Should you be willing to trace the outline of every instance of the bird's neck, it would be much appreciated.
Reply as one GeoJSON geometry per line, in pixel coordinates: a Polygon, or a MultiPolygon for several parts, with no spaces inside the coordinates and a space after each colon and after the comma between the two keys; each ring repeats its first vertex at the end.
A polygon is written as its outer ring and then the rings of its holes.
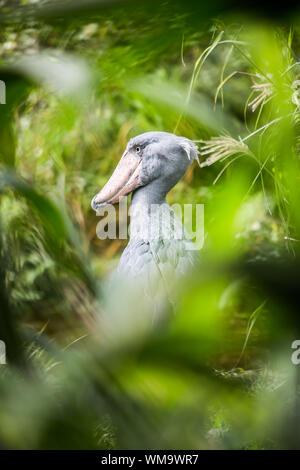
{"type": "MultiPolygon", "coordinates": [[[[151,240],[159,238],[174,238],[175,232],[182,234],[181,233],[183,227],[181,223],[176,217],[173,211],[166,201],[166,193],[153,186],[147,185],[136,190],[133,194],[130,209],[130,239],[136,239],[151,240]]],[[[178,238],[182,238],[180,234],[178,238]]]]}
{"type": "Polygon", "coordinates": [[[139,207],[144,209],[144,210],[150,207],[154,204],[158,204],[158,205],[166,203],[166,197],[167,191],[162,190],[159,184],[154,181],[146,186],[143,186],[135,190],[132,196],[131,204],[131,208],[137,208],[139,207]]]}

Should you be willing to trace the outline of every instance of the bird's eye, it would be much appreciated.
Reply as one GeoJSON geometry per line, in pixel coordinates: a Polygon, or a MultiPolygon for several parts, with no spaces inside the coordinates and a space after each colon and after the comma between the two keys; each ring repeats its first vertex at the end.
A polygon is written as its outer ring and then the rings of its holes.
{"type": "Polygon", "coordinates": [[[136,153],[140,153],[141,151],[141,149],[138,145],[136,148],[136,153]]]}

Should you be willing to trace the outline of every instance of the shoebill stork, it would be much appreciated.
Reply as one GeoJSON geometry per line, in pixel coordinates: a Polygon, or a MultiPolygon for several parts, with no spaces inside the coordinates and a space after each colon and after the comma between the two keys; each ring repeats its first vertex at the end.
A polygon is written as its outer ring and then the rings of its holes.
{"type": "Polygon", "coordinates": [[[129,279],[133,279],[144,284],[150,297],[156,290],[158,285],[164,285],[167,291],[171,279],[178,279],[194,267],[197,256],[195,251],[191,249],[191,241],[182,224],[166,201],[167,194],[184,175],[193,161],[198,159],[198,151],[196,145],[187,138],[164,132],[148,132],[131,138],[114,172],[104,187],[94,197],[91,204],[95,211],[108,204],[117,204],[122,197],[132,193],[130,212],[130,240],[121,257],[118,268],[118,273],[129,279]]]}

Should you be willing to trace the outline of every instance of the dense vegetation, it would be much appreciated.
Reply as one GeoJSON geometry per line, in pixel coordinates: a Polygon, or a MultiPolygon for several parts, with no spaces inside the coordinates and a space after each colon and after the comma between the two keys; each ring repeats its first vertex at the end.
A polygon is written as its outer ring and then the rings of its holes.
{"type": "Polygon", "coordinates": [[[1,2],[0,7],[0,79],[6,83],[6,105],[0,105],[0,258],[0,339],[6,342],[8,364],[0,367],[0,448],[244,448],[299,448],[299,370],[291,361],[291,343],[300,337],[298,313],[300,216],[299,127],[300,84],[299,73],[300,33],[295,12],[290,11],[294,24],[239,14],[233,8],[222,12],[217,1],[205,8],[188,1],[184,8],[180,2],[138,6],[135,2],[52,2],[1,2]],[[196,162],[169,195],[169,203],[203,203],[205,208],[205,242],[201,254],[201,269],[182,285],[178,312],[166,325],[144,332],[141,309],[128,315],[121,304],[111,324],[103,312],[107,275],[117,263],[126,240],[99,240],[96,235],[97,218],[90,207],[91,199],[112,172],[130,137],[149,130],[163,130],[186,136],[199,144],[200,168],[196,162]]]}

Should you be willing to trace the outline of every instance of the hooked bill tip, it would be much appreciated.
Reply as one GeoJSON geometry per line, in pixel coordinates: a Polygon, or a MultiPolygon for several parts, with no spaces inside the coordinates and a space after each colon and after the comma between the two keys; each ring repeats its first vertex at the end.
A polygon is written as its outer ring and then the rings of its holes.
{"type": "Polygon", "coordinates": [[[104,201],[98,202],[97,200],[97,196],[98,195],[94,196],[91,202],[91,206],[93,210],[97,212],[100,208],[105,206],[109,203],[104,201]]]}

